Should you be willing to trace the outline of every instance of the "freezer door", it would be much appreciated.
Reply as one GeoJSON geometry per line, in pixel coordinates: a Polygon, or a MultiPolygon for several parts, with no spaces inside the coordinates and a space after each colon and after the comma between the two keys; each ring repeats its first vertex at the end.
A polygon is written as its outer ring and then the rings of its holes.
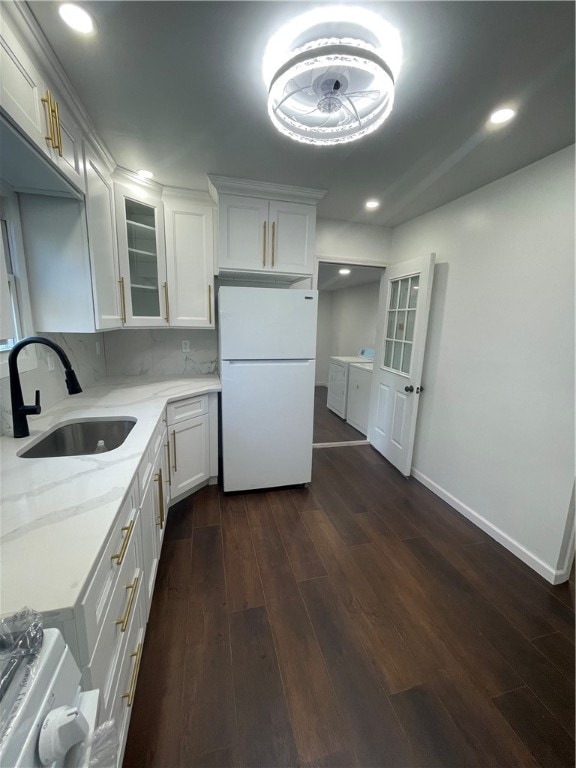
{"type": "Polygon", "coordinates": [[[315,362],[311,360],[284,361],[223,361],[221,370],[222,392],[222,434],[224,491],[235,491],[306,483],[311,480],[315,362]]]}
{"type": "Polygon", "coordinates": [[[268,288],[247,288],[223,286],[218,291],[220,360],[257,359],[312,359],[316,357],[316,336],[318,293],[312,290],[268,288]]]}

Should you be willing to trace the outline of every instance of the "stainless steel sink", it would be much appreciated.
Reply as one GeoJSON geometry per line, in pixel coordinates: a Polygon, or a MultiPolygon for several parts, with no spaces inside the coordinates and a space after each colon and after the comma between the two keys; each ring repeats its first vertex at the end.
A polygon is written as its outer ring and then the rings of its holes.
{"type": "Polygon", "coordinates": [[[119,419],[90,419],[68,423],[58,426],[25,451],[18,455],[22,458],[38,458],[89,455],[111,451],[119,447],[124,441],[136,423],[136,419],[126,418],[119,419]]]}

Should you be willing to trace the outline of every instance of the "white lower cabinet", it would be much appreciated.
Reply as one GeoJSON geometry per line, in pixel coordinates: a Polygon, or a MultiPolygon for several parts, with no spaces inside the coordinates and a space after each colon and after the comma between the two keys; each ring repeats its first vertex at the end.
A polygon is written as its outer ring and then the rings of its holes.
{"type": "Polygon", "coordinates": [[[366,436],[368,430],[368,426],[372,373],[371,367],[353,364],[349,366],[346,417],[347,422],[366,436]]]}
{"type": "Polygon", "coordinates": [[[215,448],[217,444],[217,402],[215,394],[207,394],[170,403],[167,407],[168,438],[170,461],[170,500],[174,502],[187,495],[191,491],[204,485],[217,476],[217,457],[215,457],[215,448]]]}
{"type": "Polygon", "coordinates": [[[78,604],[71,608],[43,615],[44,626],[59,628],[82,670],[84,689],[98,688],[101,693],[98,723],[113,719],[120,739],[116,768],[121,765],[135,693],[146,628],[162,546],[169,504],[208,482],[217,480],[217,393],[209,393],[176,401],[168,405],[166,415],[159,420],[145,452],[88,584],[78,604]]]}

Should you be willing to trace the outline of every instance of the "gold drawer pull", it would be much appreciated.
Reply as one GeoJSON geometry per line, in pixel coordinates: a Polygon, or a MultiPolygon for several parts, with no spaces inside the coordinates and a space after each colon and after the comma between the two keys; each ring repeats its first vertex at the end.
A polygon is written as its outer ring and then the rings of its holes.
{"type": "Polygon", "coordinates": [[[273,269],[275,265],[275,241],[276,233],[275,231],[276,227],[276,223],[274,220],[272,223],[271,252],[271,265],[273,269]]]}
{"type": "Polygon", "coordinates": [[[172,433],[173,443],[173,469],[176,474],[177,471],[177,464],[176,443],[176,433],[174,429],[172,433]]]}
{"type": "Polygon", "coordinates": [[[54,126],[54,110],[51,91],[47,89],[45,98],[40,99],[42,103],[46,104],[48,127],[50,135],[45,137],[45,140],[51,144],[53,148],[57,148],[57,144],[58,144],[54,126]]]}
{"type": "Polygon", "coordinates": [[[170,444],[168,440],[164,445],[164,446],[167,450],[167,456],[168,460],[167,462],[168,476],[167,481],[168,485],[171,485],[171,465],[170,444]]]}
{"type": "Polygon", "coordinates": [[[266,261],[267,233],[267,222],[264,222],[263,229],[263,267],[264,269],[266,265],[266,261]]]}
{"type": "Polygon", "coordinates": [[[126,587],[126,590],[131,590],[125,614],[123,618],[116,621],[115,624],[117,625],[121,625],[120,630],[123,633],[127,628],[136,592],[138,581],[138,577],[136,576],[131,584],[126,587]]]}
{"type": "Polygon", "coordinates": [[[60,119],[59,116],[59,107],[58,102],[54,101],[53,106],[53,112],[55,124],[55,130],[57,141],[56,150],[57,148],[59,157],[63,156],[62,140],[60,119]]]}
{"type": "Polygon", "coordinates": [[[209,321],[210,326],[212,323],[212,285],[208,285],[208,299],[209,321]]]}
{"type": "Polygon", "coordinates": [[[130,654],[130,658],[136,658],[133,669],[129,691],[122,695],[122,699],[127,699],[127,706],[130,708],[134,700],[135,689],[138,675],[142,652],[142,644],[139,643],[136,651],[130,654]]]}
{"type": "Polygon", "coordinates": [[[126,534],[122,542],[121,548],[119,553],[112,555],[112,560],[116,560],[118,566],[121,565],[125,555],[132,532],[134,525],[134,520],[131,520],[128,526],[124,526],[121,530],[126,534]]]}
{"type": "Polygon", "coordinates": [[[155,476],[155,481],[158,482],[159,505],[159,509],[160,515],[159,520],[157,524],[162,530],[164,526],[164,504],[163,489],[162,468],[160,467],[158,472],[155,476]]]}
{"type": "Polygon", "coordinates": [[[165,305],[166,309],[165,320],[168,324],[170,322],[169,299],[168,287],[167,282],[164,282],[163,284],[165,300],[165,305]]]}

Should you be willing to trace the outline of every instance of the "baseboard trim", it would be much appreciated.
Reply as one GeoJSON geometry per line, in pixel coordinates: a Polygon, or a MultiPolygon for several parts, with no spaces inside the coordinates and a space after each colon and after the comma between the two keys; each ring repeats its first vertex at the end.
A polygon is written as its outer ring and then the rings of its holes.
{"type": "Polygon", "coordinates": [[[458,499],[423,473],[413,467],[411,473],[415,478],[461,514],[472,522],[515,555],[550,583],[558,584],[568,579],[570,571],[565,569],[556,570],[528,550],[521,544],[485,518],[458,499]]]}

